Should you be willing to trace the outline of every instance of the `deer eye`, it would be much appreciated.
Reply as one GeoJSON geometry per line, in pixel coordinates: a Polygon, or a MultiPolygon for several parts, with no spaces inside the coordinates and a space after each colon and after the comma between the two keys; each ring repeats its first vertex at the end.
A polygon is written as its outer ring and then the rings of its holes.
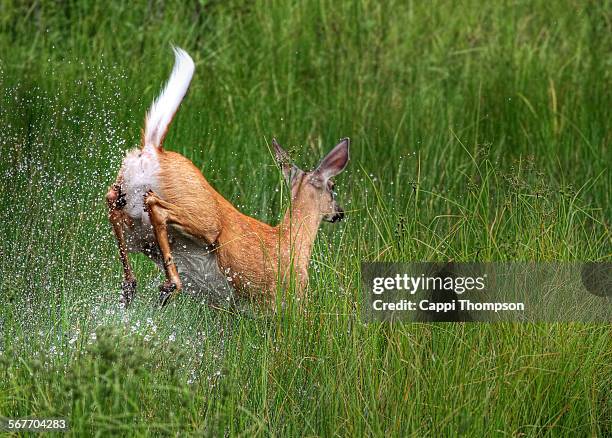
{"type": "Polygon", "coordinates": [[[335,198],[337,194],[334,189],[335,187],[335,185],[332,181],[328,182],[328,190],[331,195],[332,199],[334,199],[335,198]]]}

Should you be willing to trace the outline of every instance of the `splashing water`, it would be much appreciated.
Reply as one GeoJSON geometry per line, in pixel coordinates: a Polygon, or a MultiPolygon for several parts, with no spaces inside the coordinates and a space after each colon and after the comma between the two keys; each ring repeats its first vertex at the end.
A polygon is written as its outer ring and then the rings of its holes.
{"type": "Polygon", "coordinates": [[[227,321],[213,316],[196,302],[185,303],[184,308],[161,312],[153,305],[161,275],[149,262],[137,256],[133,260],[140,281],[139,302],[127,311],[118,304],[120,273],[115,241],[106,217],[106,208],[103,197],[114,178],[125,151],[138,144],[138,129],[135,124],[143,117],[130,104],[128,76],[116,66],[82,67],[80,74],[73,79],[50,67],[47,88],[24,81],[10,82],[9,76],[0,68],[0,149],[3,159],[0,163],[1,201],[0,221],[4,238],[0,244],[0,265],[3,299],[8,304],[0,312],[0,357],[5,350],[4,345],[10,338],[13,349],[24,352],[39,349],[44,353],[46,367],[66,366],[90,346],[99,341],[97,331],[103,327],[113,327],[125,336],[141,338],[144,344],[153,351],[164,351],[168,343],[176,344],[191,359],[181,364],[185,377],[193,384],[202,373],[218,379],[226,339],[208,333],[230,333],[227,321]]]}

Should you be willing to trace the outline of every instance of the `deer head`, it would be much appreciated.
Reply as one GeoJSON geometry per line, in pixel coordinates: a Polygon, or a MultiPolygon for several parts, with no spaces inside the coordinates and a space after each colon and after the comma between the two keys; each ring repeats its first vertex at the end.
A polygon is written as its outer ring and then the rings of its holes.
{"type": "Polygon", "coordinates": [[[314,170],[306,172],[293,164],[288,154],[278,143],[274,138],[272,142],[275,153],[275,158],[282,170],[285,179],[291,188],[292,204],[300,204],[319,215],[320,219],[333,223],[342,220],[344,216],[344,212],[337,202],[332,178],[344,170],[349,160],[349,138],[344,138],[325,156],[314,170]]]}

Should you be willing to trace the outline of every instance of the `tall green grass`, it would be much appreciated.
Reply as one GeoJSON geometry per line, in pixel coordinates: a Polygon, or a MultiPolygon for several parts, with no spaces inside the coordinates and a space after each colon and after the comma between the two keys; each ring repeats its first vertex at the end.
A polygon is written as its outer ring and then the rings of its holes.
{"type": "Polygon", "coordinates": [[[84,1],[6,1],[0,8],[0,404],[0,417],[52,416],[69,418],[73,434],[316,435],[572,435],[612,435],[612,331],[610,325],[450,324],[365,325],[360,319],[360,261],[471,260],[610,260],[610,177],[611,63],[610,2],[372,2],[187,2],[154,0],[137,4],[84,1]],[[279,194],[280,178],[267,147],[273,134],[289,149],[300,167],[311,168],[340,137],[352,137],[350,166],[336,181],[340,199],[349,219],[339,226],[323,225],[312,256],[310,300],[305,313],[292,311],[260,319],[214,311],[184,296],[162,312],[154,306],[161,275],[144,257],[133,257],[140,288],[135,305],[126,312],[118,308],[120,267],[102,199],[126,150],[138,144],[144,114],[172,67],[171,43],[184,47],[196,60],[195,79],[166,139],[166,147],[190,157],[216,188],[244,212],[273,224],[286,204],[279,194]]]}

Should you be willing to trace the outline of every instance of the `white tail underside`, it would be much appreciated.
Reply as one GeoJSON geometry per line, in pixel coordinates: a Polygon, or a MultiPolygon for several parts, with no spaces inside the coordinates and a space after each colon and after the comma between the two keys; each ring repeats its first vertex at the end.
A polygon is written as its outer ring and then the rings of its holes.
{"type": "Polygon", "coordinates": [[[183,49],[175,47],[173,50],[175,54],[175,63],[170,77],[160,95],[153,102],[147,114],[145,122],[144,143],[144,149],[157,149],[161,147],[164,138],[170,124],[179,106],[187,91],[193,75],[195,67],[192,58],[183,49]]]}

